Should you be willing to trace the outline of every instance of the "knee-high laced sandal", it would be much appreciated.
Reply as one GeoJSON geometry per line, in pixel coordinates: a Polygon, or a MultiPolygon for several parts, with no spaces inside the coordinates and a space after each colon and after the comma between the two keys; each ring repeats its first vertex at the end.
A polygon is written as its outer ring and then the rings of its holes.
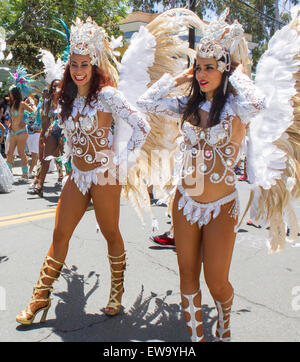
{"type": "Polygon", "coordinates": [[[181,293],[183,297],[187,299],[188,301],[188,306],[185,308],[183,307],[184,312],[188,314],[190,318],[188,322],[186,317],[186,323],[189,328],[190,326],[191,334],[191,341],[194,342],[203,342],[205,341],[204,336],[202,331],[200,336],[198,336],[197,328],[203,324],[202,319],[202,314],[201,316],[201,320],[198,320],[196,314],[197,312],[201,312],[202,311],[202,307],[196,307],[194,303],[194,298],[201,292],[200,290],[193,294],[185,294],[181,293]]]}
{"type": "Polygon", "coordinates": [[[232,302],[234,295],[233,293],[230,298],[226,301],[224,302],[220,302],[216,300],[215,301],[218,312],[218,326],[216,330],[216,334],[215,341],[218,342],[228,342],[231,340],[231,336],[226,337],[222,337],[229,332],[230,332],[230,318],[232,302]],[[223,306],[229,304],[227,303],[231,302],[229,306],[225,307],[223,306]],[[227,324],[227,327],[224,326],[227,324]]]}
{"type": "Polygon", "coordinates": [[[33,288],[33,292],[32,297],[27,307],[16,317],[16,321],[21,324],[25,325],[29,325],[33,323],[36,316],[39,312],[43,311],[42,318],[41,316],[40,322],[45,322],[46,320],[48,311],[51,305],[51,300],[50,296],[53,289],[52,284],[59,277],[62,267],[64,263],[59,262],[52,258],[46,255],[42,267],[40,271],[40,275],[37,284],[33,288]],[[36,303],[42,304],[42,306],[33,312],[31,308],[32,304],[36,303]],[[48,275],[49,269],[54,271],[58,274],[55,277],[48,275]],[[53,262],[61,268],[58,270],[51,265],[49,265],[49,261],[53,262]],[[43,281],[44,278],[52,279],[51,284],[45,284],[43,281]],[[47,292],[47,297],[40,297],[40,292],[47,292]],[[30,318],[27,318],[29,314],[30,318]]]}
{"type": "Polygon", "coordinates": [[[121,307],[122,307],[121,302],[119,302],[117,298],[119,294],[124,292],[123,282],[124,280],[124,272],[126,268],[126,252],[125,252],[119,256],[114,256],[108,255],[109,260],[110,264],[111,276],[111,287],[109,301],[105,309],[105,314],[111,316],[117,315],[120,311],[121,307]],[[114,267],[120,265],[119,270],[114,267]]]}

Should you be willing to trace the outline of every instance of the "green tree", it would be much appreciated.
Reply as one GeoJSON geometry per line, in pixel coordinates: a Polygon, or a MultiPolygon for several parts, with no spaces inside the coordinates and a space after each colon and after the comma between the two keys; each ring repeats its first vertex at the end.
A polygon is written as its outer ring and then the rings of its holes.
{"type": "Polygon", "coordinates": [[[41,71],[42,65],[36,57],[40,48],[48,49],[55,55],[61,55],[66,47],[66,42],[63,37],[54,32],[48,29],[53,28],[63,31],[63,28],[57,20],[57,18],[62,18],[69,28],[77,16],[85,20],[89,15],[100,25],[106,29],[110,35],[118,36],[120,33],[118,26],[120,19],[126,17],[129,9],[127,0],[112,0],[108,1],[102,0],[65,0],[61,1],[47,0],[1,0],[0,5],[0,26],[4,27],[6,31],[8,50],[11,50],[14,56],[12,62],[15,65],[20,63],[27,67],[31,73],[41,71]]]}

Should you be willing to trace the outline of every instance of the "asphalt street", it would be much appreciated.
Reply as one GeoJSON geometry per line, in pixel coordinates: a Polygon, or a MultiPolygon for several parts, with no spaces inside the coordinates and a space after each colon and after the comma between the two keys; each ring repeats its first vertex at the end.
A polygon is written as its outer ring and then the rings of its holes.
{"type": "MultiPolygon", "coordinates": [[[[189,338],[180,306],[179,283],[176,250],[158,248],[148,240],[152,234],[149,217],[144,228],[132,206],[125,200],[121,200],[120,228],[126,245],[128,260],[125,276],[124,311],[115,317],[106,316],[103,310],[107,302],[110,288],[110,278],[106,244],[102,235],[96,232],[96,223],[93,208],[88,210],[73,234],[65,267],[59,281],[54,284],[53,302],[46,323],[39,323],[39,314],[33,325],[27,327],[16,324],[15,317],[29,302],[33,286],[37,280],[42,262],[51,242],[56,205],[61,191],[53,186],[58,176],[53,172],[47,176],[43,198],[25,194],[29,185],[14,185],[12,193],[0,195],[0,342],[59,341],[77,342],[81,341],[118,342],[140,341],[145,342],[188,342],[189,338]]],[[[238,233],[231,269],[230,279],[236,293],[232,309],[231,326],[233,342],[300,342],[300,236],[294,245],[288,244],[280,254],[269,254],[265,244],[269,232],[264,228],[259,229],[246,225],[246,217],[238,233]]],[[[215,305],[201,276],[204,327],[206,339],[212,342],[217,316],[215,305]]],[[[166,207],[153,205],[153,212],[159,221],[159,234],[169,229],[166,207]]],[[[249,186],[246,182],[238,182],[242,211],[248,199],[249,186]]],[[[300,222],[300,204],[295,208],[300,222]]]]}

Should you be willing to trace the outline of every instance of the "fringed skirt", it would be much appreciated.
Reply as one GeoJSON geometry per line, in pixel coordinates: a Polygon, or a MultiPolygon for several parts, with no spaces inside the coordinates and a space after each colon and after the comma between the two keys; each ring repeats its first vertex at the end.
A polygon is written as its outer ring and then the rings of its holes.
{"type": "Polygon", "coordinates": [[[178,210],[182,210],[186,218],[191,224],[198,223],[199,229],[202,225],[206,225],[210,222],[211,218],[215,219],[219,214],[222,206],[232,201],[235,201],[229,211],[230,216],[234,218],[238,218],[240,209],[239,205],[239,201],[238,194],[236,190],[230,194],[218,200],[212,202],[206,203],[200,203],[193,200],[182,186],[179,184],[177,188],[181,195],[178,204],[178,210]]]}

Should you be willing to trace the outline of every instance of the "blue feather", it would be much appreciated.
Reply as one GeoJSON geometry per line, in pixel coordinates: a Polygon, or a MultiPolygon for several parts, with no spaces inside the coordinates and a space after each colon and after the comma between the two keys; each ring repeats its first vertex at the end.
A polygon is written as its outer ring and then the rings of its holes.
{"type": "Polygon", "coordinates": [[[57,19],[61,24],[64,28],[65,30],[65,31],[68,41],[69,44],[70,32],[70,31],[67,26],[62,19],[58,18],[57,19]]]}
{"type": "Polygon", "coordinates": [[[47,29],[55,32],[56,32],[64,37],[69,44],[69,39],[67,35],[61,31],[58,30],[53,28],[49,28],[47,29]]]}

